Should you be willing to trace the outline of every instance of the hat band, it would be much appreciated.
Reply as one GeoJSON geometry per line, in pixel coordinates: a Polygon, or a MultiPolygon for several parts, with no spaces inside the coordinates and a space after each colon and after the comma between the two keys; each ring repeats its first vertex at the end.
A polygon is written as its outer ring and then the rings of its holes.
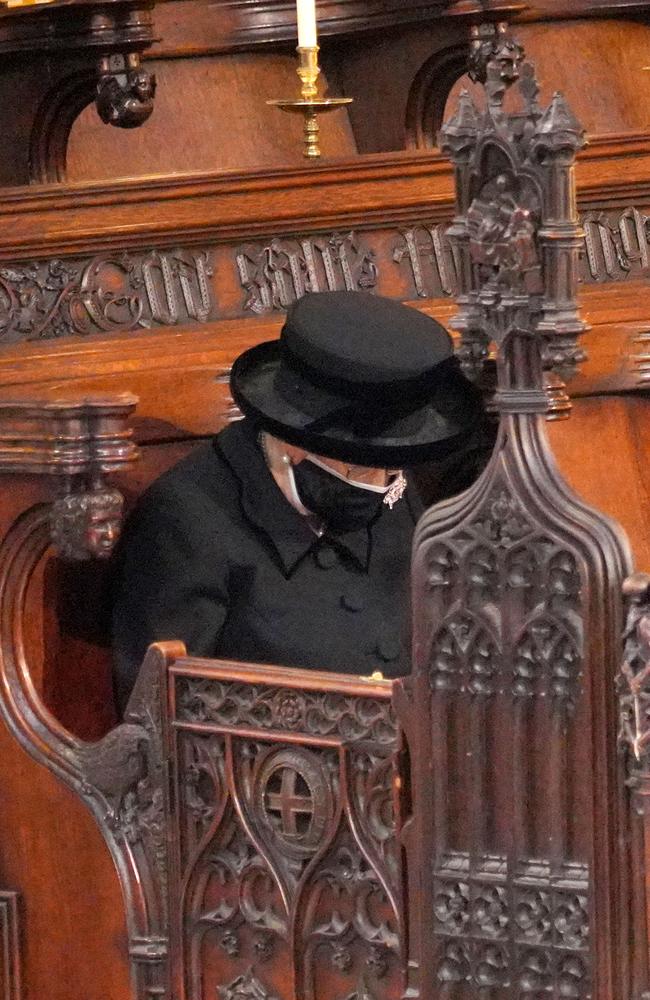
{"type": "Polygon", "coordinates": [[[453,354],[422,375],[387,382],[353,381],[324,373],[303,360],[288,348],[285,342],[282,346],[282,362],[295,373],[310,382],[314,388],[331,392],[336,395],[345,397],[356,404],[361,400],[373,403],[380,410],[394,402],[402,406],[406,405],[406,412],[426,403],[437,387],[455,371],[459,370],[458,359],[453,354]]]}
{"type": "MultiPolygon", "coordinates": [[[[319,433],[337,428],[348,428],[356,438],[375,438],[385,433],[397,423],[401,422],[419,412],[429,397],[429,392],[416,400],[411,396],[408,401],[382,398],[371,400],[364,400],[364,405],[360,406],[358,401],[351,401],[307,423],[304,429],[310,433],[319,433]]],[[[402,425],[402,434],[408,434],[415,429],[409,425],[402,425]]]]}

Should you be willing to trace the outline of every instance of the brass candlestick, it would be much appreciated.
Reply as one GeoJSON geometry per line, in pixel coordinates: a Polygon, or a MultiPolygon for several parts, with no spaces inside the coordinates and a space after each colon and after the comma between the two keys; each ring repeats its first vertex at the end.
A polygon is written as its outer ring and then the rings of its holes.
{"type": "Polygon", "coordinates": [[[320,158],[318,114],[334,110],[344,105],[352,103],[353,98],[326,98],[318,96],[318,79],[320,72],[318,61],[319,46],[302,47],[298,45],[299,63],[297,71],[301,81],[301,97],[297,100],[270,100],[265,103],[278,107],[284,111],[304,114],[304,156],[309,159],[320,158]]]}

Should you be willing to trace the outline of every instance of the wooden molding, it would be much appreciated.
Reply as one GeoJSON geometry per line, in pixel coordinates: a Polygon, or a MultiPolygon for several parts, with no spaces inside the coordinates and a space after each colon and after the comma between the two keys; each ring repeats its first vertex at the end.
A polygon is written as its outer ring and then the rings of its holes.
{"type": "Polygon", "coordinates": [[[149,46],[154,38],[151,12],[155,0],[120,0],[119,4],[97,0],[90,0],[86,4],[51,3],[45,6],[27,5],[9,8],[0,3],[0,53],[67,52],[76,50],[104,48],[111,50],[117,43],[141,50],[149,46]]]}
{"type": "Polygon", "coordinates": [[[23,995],[21,981],[21,954],[19,924],[19,893],[7,891],[0,891],[0,1000],[22,1000],[23,995]]]}
{"type": "MultiPolygon", "coordinates": [[[[215,175],[186,175],[179,177],[148,177],[103,184],[5,189],[0,207],[0,261],[136,247],[256,237],[394,223],[422,218],[436,222],[448,221],[453,207],[453,176],[448,161],[436,152],[412,151],[365,156],[354,160],[296,168],[215,175]]],[[[642,203],[650,194],[650,134],[593,137],[588,148],[579,160],[577,171],[580,204],[583,211],[642,203]]]]}
{"type": "Polygon", "coordinates": [[[18,472],[64,476],[79,475],[97,475],[116,471],[136,458],[136,449],[132,439],[132,431],[127,422],[138,401],[131,395],[123,394],[111,399],[87,399],[72,403],[57,400],[38,403],[31,401],[0,402],[0,472],[18,472]]]}
{"type": "MultiPolygon", "coordinates": [[[[472,0],[332,0],[318,0],[319,33],[322,39],[399,27],[417,23],[430,24],[442,18],[473,19],[497,16],[518,21],[528,21],[633,15],[648,9],[648,0],[547,0],[543,3],[526,4],[515,0],[494,0],[490,3],[472,0]]],[[[148,50],[146,58],[185,58],[193,56],[260,48],[295,42],[296,34],[295,5],[291,0],[268,0],[263,4],[252,3],[248,0],[228,0],[204,6],[192,0],[172,0],[156,5],[155,28],[161,39],[148,50]]]]}
{"type": "MultiPolygon", "coordinates": [[[[154,58],[237,51],[241,49],[266,47],[284,43],[295,43],[297,35],[295,3],[290,0],[267,0],[263,4],[242,0],[218,0],[207,8],[190,0],[174,0],[169,3],[158,4],[155,15],[155,25],[162,40],[150,50],[149,57],[154,58]]],[[[526,9],[526,4],[516,0],[404,0],[318,0],[319,36],[324,38],[396,27],[421,22],[433,22],[443,18],[467,18],[512,17],[526,9]]]]}
{"type": "Polygon", "coordinates": [[[603,17],[612,17],[638,14],[648,10],[650,6],[647,0],[543,0],[537,3],[533,1],[517,19],[522,21],[562,18],[603,17]]]}

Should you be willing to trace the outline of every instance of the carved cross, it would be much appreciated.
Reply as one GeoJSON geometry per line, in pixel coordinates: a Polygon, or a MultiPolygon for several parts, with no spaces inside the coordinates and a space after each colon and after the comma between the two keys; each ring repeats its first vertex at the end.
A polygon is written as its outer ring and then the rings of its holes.
{"type": "Polygon", "coordinates": [[[299,828],[298,817],[304,815],[313,817],[314,806],[311,794],[301,795],[296,787],[298,779],[304,782],[300,774],[291,768],[285,767],[282,771],[279,791],[267,791],[266,798],[267,812],[278,815],[280,831],[283,835],[290,838],[299,837],[305,832],[299,828]]]}

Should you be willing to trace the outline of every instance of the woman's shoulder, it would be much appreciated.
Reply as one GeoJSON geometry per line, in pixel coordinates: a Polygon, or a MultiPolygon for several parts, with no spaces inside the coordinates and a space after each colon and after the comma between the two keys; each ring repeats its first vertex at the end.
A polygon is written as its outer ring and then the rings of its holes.
{"type": "Polygon", "coordinates": [[[151,484],[141,496],[135,510],[140,512],[177,513],[181,512],[192,517],[198,510],[208,510],[211,514],[236,502],[238,494],[238,487],[230,467],[223,457],[218,444],[220,434],[214,438],[197,444],[190,452],[155,480],[151,484]]]}

